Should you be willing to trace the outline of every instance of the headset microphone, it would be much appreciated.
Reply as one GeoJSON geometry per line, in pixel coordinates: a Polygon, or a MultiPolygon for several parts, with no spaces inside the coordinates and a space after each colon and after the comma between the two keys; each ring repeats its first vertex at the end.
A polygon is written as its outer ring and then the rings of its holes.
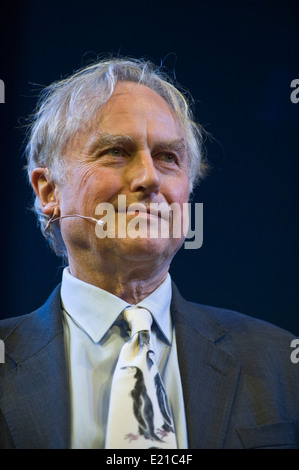
{"type": "Polygon", "coordinates": [[[56,213],[56,211],[54,211],[54,213],[52,217],[48,222],[44,230],[45,231],[47,231],[51,223],[52,223],[60,219],[66,218],[77,217],[84,219],[90,220],[98,224],[103,225],[104,225],[104,222],[100,220],[96,219],[92,217],[79,215],[80,214],[72,214],[63,216],[55,217],[56,213]]]}

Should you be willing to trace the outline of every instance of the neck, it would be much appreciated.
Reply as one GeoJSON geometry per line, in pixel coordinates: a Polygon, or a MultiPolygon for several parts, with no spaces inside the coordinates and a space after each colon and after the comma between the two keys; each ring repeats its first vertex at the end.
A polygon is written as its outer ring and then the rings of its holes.
{"type": "Polygon", "coordinates": [[[119,266],[114,266],[112,270],[107,267],[104,270],[100,269],[95,269],[91,266],[85,267],[70,259],[69,264],[70,273],[75,277],[83,281],[96,286],[120,298],[133,305],[135,305],[153,292],[165,279],[168,273],[169,265],[162,266],[157,268],[156,264],[151,267],[142,265],[133,267],[126,265],[124,270],[119,266]]]}

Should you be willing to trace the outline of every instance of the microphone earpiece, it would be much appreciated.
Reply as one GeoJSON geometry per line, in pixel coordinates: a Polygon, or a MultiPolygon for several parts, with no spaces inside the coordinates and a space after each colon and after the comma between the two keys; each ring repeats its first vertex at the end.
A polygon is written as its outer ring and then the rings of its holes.
{"type": "Polygon", "coordinates": [[[54,209],[54,210],[52,218],[56,217],[57,215],[58,217],[59,212],[59,208],[56,206],[54,209]]]}
{"type": "Polygon", "coordinates": [[[92,217],[79,215],[80,214],[73,214],[62,216],[55,217],[59,212],[59,208],[57,207],[55,207],[53,214],[51,218],[48,222],[44,230],[45,233],[48,229],[50,225],[50,224],[60,219],[68,218],[77,217],[84,219],[90,220],[101,225],[104,225],[104,222],[100,220],[96,219],[92,217]]]}

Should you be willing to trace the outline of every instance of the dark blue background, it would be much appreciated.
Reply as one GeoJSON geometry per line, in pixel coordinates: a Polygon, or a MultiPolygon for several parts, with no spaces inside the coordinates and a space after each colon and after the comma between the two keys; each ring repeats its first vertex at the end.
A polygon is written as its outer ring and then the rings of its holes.
{"type": "Polygon", "coordinates": [[[186,298],[197,302],[234,309],[276,324],[299,334],[298,307],[298,140],[299,106],[290,101],[290,82],[299,76],[298,2],[284,1],[154,1],[44,1],[15,3],[1,2],[1,64],[0,77],[6,84],[6,103],[0,105],[1,131],[1,232],[2,240],[1,317],[20,315],[36,308],[45,300],[61,277],[61,264],[47,247],[36,225],[35,216],[27,209],[31,202],[31,193],[23,169],[22,151],[24,118],[34,109],[38,88],[67,75],[99,54],[115,53],[148,58],[159,64],[162,59],[169,70],[175,69],[177,80],[191,92],[196,102],[196,117],[215,139],[206,142],[209,158],[214,168],[213,172],[196,192],[194,201],[204,203],[204,244],[200,250],[181,250],[172,265],[171,273],[186,298]]]}

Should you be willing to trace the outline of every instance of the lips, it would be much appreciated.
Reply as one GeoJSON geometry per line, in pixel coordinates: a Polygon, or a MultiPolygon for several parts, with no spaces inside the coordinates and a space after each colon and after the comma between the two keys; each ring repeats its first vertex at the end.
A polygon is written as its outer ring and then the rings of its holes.
{"type": "Polygon", "coordinates": [[[158,207],[155,207],[160,205],[157,203],[153,203],[148,206],[144,204],[140,203],[132,203],[124,209],[117,209],[117,212],[124,213],[135,216],[143,214],[145,214],[150,217],[155,217],[161,219],[167,220],[168,222],[169,217],[168,215],[170,211],[166,202],[165,204],[164,202],[165,208],[162,209],[158,207]]]}

